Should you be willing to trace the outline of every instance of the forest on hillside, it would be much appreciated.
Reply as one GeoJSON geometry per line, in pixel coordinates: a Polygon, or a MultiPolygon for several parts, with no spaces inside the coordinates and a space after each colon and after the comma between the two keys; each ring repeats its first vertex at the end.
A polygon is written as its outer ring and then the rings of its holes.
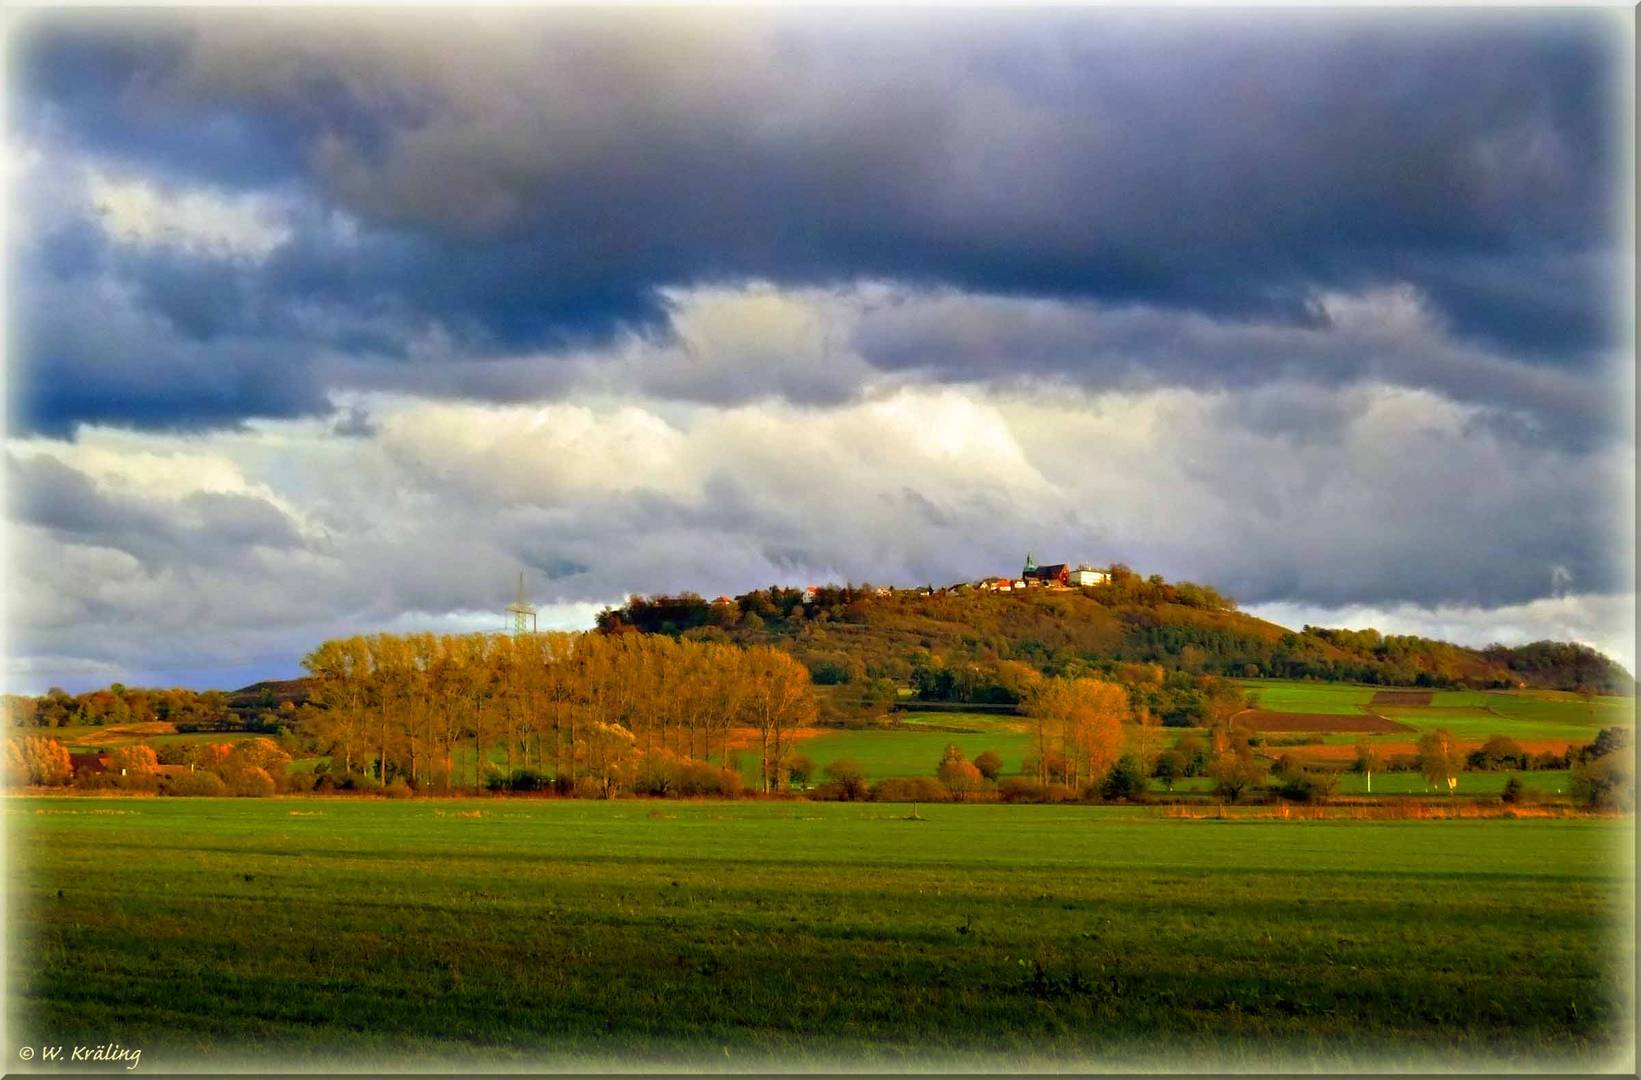
{"type": "Polygon", "coordinates": [[[1117,565],[1110,583],[1080,588],[991,592],[970,588],[887,589],[868,585],[828,585],[805,590],[776,586],[709,601],[696,594],[630,598],[626,605],[602,612],[597,623],[605,633],[644,632],[708,641],[769,644],[788,649],[808,666],[817,684],[848,688],[837,700],[869,699],[909,685],[925,700],[983,703],[1018,702],[1018,665],[1053,676],[1110,675],[1126,664],[1160,668],[1159,683],[1176,676],[1307,679],[1412,687],[1537,688],[1632,694],[1635,680],[1621,666],[1581,643],[1547,642],[1474,649],[1422,637],[1306,626],[1297,632],[1240,612],[1231,600],[1210,587],[1143,576],[1117,565]]]}

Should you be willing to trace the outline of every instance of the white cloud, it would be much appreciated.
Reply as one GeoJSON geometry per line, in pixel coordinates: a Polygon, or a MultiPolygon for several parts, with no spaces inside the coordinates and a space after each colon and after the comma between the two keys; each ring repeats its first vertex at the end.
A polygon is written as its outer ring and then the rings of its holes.
{"type": "Polygon", "coordinates": [[[1418,635],[1480,648],[1493,643],[1517,645],[1540,640],[1573,641],[1588,645],[1615,659],[1632,671],[1636,670],[1635,595],[1578,594],[1539,598],[1527,603],[1494,607],[1442,605],[1427,607],[1411,604],[1383,605],[1349,605],[1331,608],[1295,603],[1268,603],[1249,608],[1252,614],[1296,629],[1304,625],[1354,629],[1373,627],[1385,633],[1418,635]]]}
{"type": "Polygon", "coordinates": [[[207,189],[165,190],[141,179],[117,178],[101,172],[90,172],[87,183],[88,195],[109,237],[120,243],[142,247],[174,247],[201,254],[263,258],[290,238],[290,229],[281,222],[276,208],[266,196],[215,192],[207,189]]]}
{"type": "Polygon", "coordinates": [[[1040,384],[1035,389],[905,385],[822,408],[762,400],[727,407],[611,397],[577,404],[487,405],[376,394],[347,397],[340,407],[367,410],[374,422],[354,437],[335,436],[328,421],[255,422],[242,430],[183,436],[82,428],[73,442],[34,438],[11,445],[20,458],[53,457],[93,483],[52,515],[59,474],[39,468],[28,505],[54,525],[15,524],[13,641],[20,656],[82,656],[143,672],[215,670],[293,673],[300,655],[326,635],[383,629],[496,627],[523,568],[546,625],[586,625],[599,608],[632,593],[692,588],[705,593],[830,580],[939,584],[1012,569],[1028,549],[1048,560],[1124,560],[1142,571],[1212,583],[1284,622],[1367,624],[1478,643],[1545,636],[1586,640],[1611,653],[1634,645],[1621,602],[1599,595],[1609,553],[1590,540],[1627,459],[1547,450],[1475,425],[1477,410],[1430,391],[1372,384],[1333,390],[1287,384],[1244,391],[1160,389],[1097,393],[1040,384]],[[1580,594],[1551,597],[1569,579],[1580,594]]]}

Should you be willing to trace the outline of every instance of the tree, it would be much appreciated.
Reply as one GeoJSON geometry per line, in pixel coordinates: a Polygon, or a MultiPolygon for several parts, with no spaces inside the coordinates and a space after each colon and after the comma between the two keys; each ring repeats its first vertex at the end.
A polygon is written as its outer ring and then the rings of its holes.
{"type": "Polygon", "coordinates": [[[982,789],[984,782],[980,771],[971,763],[960,756],[944,760],[937,769],[937,777],[957,801],[963,801],[966,795],[982,789]]]}
{"type": "Polygon", "coordinates": [[[1263,782],[1266,777],[1266,767],[1262,761],[1250,753],[1227,752],[1216,757],[1209,766],[1209,774],[1215,781],[1215,793],[1233,802],[1237,801],[1245,791],[1263,782]]]}
{"type": "Polygon", "coordinates": [[[1147,775],[1142,761],[1135,754],[1124,754],[1119,758],[1106,775],[1100,786],[1101,797],[1109,801],[1131,801],[1143,797],[1147,784],[1147,775]]]}
{"type": "Polygon", "coordinates": [[[982,752],[973,759],[974,766],[986,780],[995,782],[1000,775],[1004,765],[1004,760],[997,752],[990,750],[982,752]]]}
{"type": "Polygon", "coordinates": [[[837,759],[825,767],[824,772],[830,782],[836,785],[845,799],[855,800],[865,798],[868,790],[863,768],[852,758],[837,759]]]}
{"type": "Polygon", "coordinates": [[[156,754],[152,747],[142,744],[131,744],[116,748],[110,755],[110,769],[121,776],[142,776],[153,775],[157,770],[158,763],[156,754]]]}
{"type": "Polygon", "coordinates": [[[795,753],[788,758],[787,763],[788,776],[791,782],[800,786],[806,785],[815,771],[815,764],[809,756],[801,753],[795,753]]]}
{"type": "Polygon", "coordinates": [[[36,735],[8,740],[7,755],[11,783],[18,785],[34,785],[57,786],[67,784],[72,778],[71,758],[66,748],[56,740],[36,735]]]}
{"type": "Polygon", "coordinates": [[[742,660],[741,673],[746,693],[743,708],[760,738],[760,775],[763,791],[769,792],[772,782],[781,787],[781,765],[786,753],[785,737],[794,729],[812,721],[815,714],[815,704],[808,669],[785,651],[769,646],[757,646],[746,650],[742,660]]]}
{"type": "Polygon", "coordinates": [[[1173,791],[1175,781],[1186,774],[1186,760],[1177,750],[1165,750],[1158,754],[1153,766],[1153,773],[1156,778],[1164,782],[1169,792],[1173,791]]]}
{"type": "Polygon", "coordinates": [[[1036,747],[1035,759],[1039,782],[1048,782],[1051,762],[1057,754],[1066,761],[1066,781],[1075,788],[1084,780],[1096,783],[1104,777],[1120,753],[1123,740],[1122,724],[1129,714],[1128,693],[1119,685],[1090,678],[1051,678],[1036,686],[1026,704],[1026,713],[1032,718],[1036,747]]]}
{"type": "Polygon", "coordinates": [[[1445,785],[1450,795],[1456,790],[1459,775],[1464,766],[1464,759],[1451,733],[1442,728],[1422,735],[1417,744],[1417,754],[1420,771],[1428,783],[1434,786],[1445,785]]]}
{"type": "Polygon", "coordinates": [[[1525,767],[1528,757],[1522,747],[1512,739],[1501,735],[1494,735],[1489,738],[1478,748],[1470,752],[1466,761],[1470,768],[1488,771],[1525,767]]]}
{"type": "Polygon", "coordinates": [[[1357,741],[1355,745],[1356,756],[1354,766],[1354,770],[1365,775],[1367,792],[1371,794],[1372,774],[1379,768],[1381,761],[1381,753],[1377,746],[1365,737],[1357,741]]]}
{"type": "Polygon", "coordinates": [[[1630,809],[1634,804],[1634,760],[1630,753],[1622,750],[1591,758],[1582,758],[1573,764],[1571,772],[1571,793],[1578,804],[1591,809],[1630,809]]]}

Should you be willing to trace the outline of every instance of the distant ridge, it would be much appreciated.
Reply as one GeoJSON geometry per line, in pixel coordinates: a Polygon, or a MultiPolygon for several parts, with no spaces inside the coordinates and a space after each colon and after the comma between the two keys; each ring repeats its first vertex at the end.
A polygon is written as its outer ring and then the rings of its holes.
{"type": "Polygon", "coordinates": [[[1299,678],[1412,687],[1535,688],[1633,695],[1634,679],[1622,666],[1583,644],[1548,641],[1477,649],[1421,637],[1308,626],[1296,631],[1236,610],[1234,602],[1208,586],[1144,577],[1117,565],[1109,583],[1086,587],[1031,586],[1001,592],[967,585],[908,589],[862,586],[771,587],[708,602],[696,594],[630,598],[627,605],[601,613],[598,626],[606,632],[662,633],[737,642],[782,644],[805,662],[818,682],[913,681],[930,667],[966,671],[983,682],[1005,663],[1020,663],[1045,671],[1081,664],[1143,663],[1164,669],[1233,677],[1299,678]]]}

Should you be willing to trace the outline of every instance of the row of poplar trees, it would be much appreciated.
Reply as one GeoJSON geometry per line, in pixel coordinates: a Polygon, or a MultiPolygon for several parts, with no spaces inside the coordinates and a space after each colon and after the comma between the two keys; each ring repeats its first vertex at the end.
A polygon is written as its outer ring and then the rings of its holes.
{"type": "Polygon", "coordinates": [[[526,769],[562,780],[592,780],[610,795],[646,756],[729,765],[732,730],[753,729],[763,791],[782,784],[793,731],[813,721],[816,706],[808,670],[788,653],[769,646],[747,647],[673,639],[663,635],[552,632],[520,635],[374,635],[326,641],[303,660],[314,682],[303,728],[347,772],[405,781],[423,791],[483,786],[493,748],[503,748],[507,776],[526,769]]]}

